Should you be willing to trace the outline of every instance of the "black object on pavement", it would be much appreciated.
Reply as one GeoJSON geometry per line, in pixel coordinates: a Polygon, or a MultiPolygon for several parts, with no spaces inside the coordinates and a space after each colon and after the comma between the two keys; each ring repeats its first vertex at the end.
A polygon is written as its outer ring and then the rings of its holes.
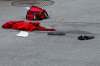
{"type": "Polygon", "coordinates": [[[80,35],[82,36],[78,36],[78,40],[90,40],[96,38],[94,36],[84,35],[80,35]]]}
{"type": "Polygon", "coordinates": [[[54,35],[63,36],[67,34],[64,32],[55,31],[53,32],[48,32],[48,35],[54,35]]]}

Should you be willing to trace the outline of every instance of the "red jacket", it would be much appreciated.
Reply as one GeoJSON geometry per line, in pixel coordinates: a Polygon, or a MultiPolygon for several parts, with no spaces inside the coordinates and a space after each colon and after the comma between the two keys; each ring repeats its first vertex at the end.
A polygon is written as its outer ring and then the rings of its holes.
{"type": "Polygon", "coordinates": [[[30,31],[38,30],[41,31],[55,31],[55,29],[53,29],[45,28],[45,27],[40,25],[40,22],[36,22],[32,23],[33,22],[20,21],[9,21],[7,22],[1,26],[5,29],[13,29],[17,30],[30,31]]]}

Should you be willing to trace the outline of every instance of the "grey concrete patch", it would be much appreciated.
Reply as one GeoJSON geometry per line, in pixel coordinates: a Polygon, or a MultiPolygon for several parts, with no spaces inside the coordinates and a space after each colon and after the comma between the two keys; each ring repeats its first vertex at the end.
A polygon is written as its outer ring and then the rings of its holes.
{"type": "MultiPolygon", "coordinates": [[[[85,41],[79,41],[75,38],[67,38],[67,36],[60,37],[58,36],[53,37],[49,36],[48,37],[45,33],[41,33],[31,32],[29,33],[29,37],[25,38],[20,37],[16,37],[16,33],[18,33],[18,31],[9,30],[5,30],[1,28],[0,29],[0,66],[100,66],[100,37],[93,39],[95,40],[85,41]]],[[[100,32],[99,26],[97,23],[94,27],[94,25],[90,25],[90,26],[86,24],[84,25],[76,25],[71,26],[72,24],[59,23],[62,21],[63,22],[93,22],[91,23],[98,22],[99,24],[100,20],[99,18],[100,16],[100,8],[99,10],[100,5],[100,1],[98,0],[54,0],[55,2],[55,4],[54,5],[47,8],[46,9],[51,17],[50,19],[46,20],[43,21],[45,25],[54,25],[52,24],[59,25],[55,27],[59,29],[69,30],[72,29],[87,30],[91,32],[98,33],[100,32]]],[[[0,25],[1,25],[6,22],[5,21],[9,20],[8,16],[10,15],[13,15],[15,19],[17,19],[19,20],[21,16],[24,16],[26,11],[25,10],[24,8],[8,6],[6,1],[5,5],[4,2],[2,7],[0,3],[0,14],[2,16],[7,16],[7,17],[0,18],[0,25]]]]}

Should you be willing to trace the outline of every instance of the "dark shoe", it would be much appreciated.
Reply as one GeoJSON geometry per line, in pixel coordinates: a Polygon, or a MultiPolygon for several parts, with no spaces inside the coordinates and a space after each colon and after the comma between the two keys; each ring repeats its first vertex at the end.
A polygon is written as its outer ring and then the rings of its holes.
{"type": "Polygon", "coordinates": [[[96,38],[94,36],[90,36],[84,35],[85,36],[82,35],[78,37],[78,40],[90,40],[96,38]]]}

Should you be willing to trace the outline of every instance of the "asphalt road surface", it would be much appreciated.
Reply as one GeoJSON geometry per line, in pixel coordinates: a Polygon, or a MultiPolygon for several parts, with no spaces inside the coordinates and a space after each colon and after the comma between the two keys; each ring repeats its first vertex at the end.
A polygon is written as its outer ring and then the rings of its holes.
{"type": "MultiPolygon", "coordinates": [[[[73,33],[69,35],[69,34],[65,36],[48,36],[46,33],[32,32],[29,33],[29,37],[25,38],[21,37],[17,37],[16,34],[20,31],[12,30],[7,30],[0,28],[0,66],[100,66],[100,35],[96,36],[96,38],[92,40],[83,41],[77,40],[77,36],[80,34],[77,35],[73,34],[73,33]]],[[[88,31],[92,33],[100,33],[100,0],[54,0],[55,2],[55,4],[49,7],[44,7],[48,12],[50,16],[50,19],[45,20],[41,21],[43,25],[50,26],[52,25],[54,27],[58,30],[68,31],[71,30],[83,30],[88,31]],[[93,24],[90,24],[91,22],[93,24]],[[88,22],[89,24],[87,24],[88,22]],[[68,22],[70,23],[67,23],[68,22]],[[76,22],[78,23],[75,23],[76,22]]],[[[10,2],[6,2],[0,1],[0,26],[9,20],[16,20],[25,19],[26,9],[22,7],[20,7],[10,6],[10,2]]]]}

